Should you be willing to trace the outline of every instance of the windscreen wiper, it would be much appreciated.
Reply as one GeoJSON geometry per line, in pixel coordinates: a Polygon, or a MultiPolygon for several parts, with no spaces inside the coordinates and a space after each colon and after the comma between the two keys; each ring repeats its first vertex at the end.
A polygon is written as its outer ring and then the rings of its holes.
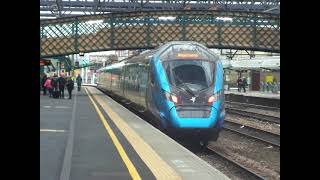
{"type": "MultiPolygon", "coordinates": [[[[190,95],[195,96],[195,95],[192,90],[183,83],[181,79],[177,76],[176,77],[177,79],[180,83],[181,84],[185,87],[185,91],[189,93],[190,95]]],[[[181,88],[180,89],[177,85],[176,88],[177,86],[180,90],[181,88]]]]}
{"type": "Polygon", "coordinates": [[[206,87],[202,89],[199,90],[199,92],[201,92],[210,88],[211,87],[213,86],[209,86],[207,87],[206,87]]]}

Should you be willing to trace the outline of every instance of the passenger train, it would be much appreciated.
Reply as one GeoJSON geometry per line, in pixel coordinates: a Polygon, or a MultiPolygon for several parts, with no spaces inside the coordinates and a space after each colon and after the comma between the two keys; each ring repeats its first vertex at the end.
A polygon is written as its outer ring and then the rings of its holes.
{"type": "Polygon", "coordinates": [[[137,110],[149,116],[162,131],[169,132],[173,132],[184,135],[191,134],[202,145],[207,145],[208,141],[217,140],[220,130],[223,126],[225,114],[224,101],[223,76],[223,69],[222,64],[217,55],[201,44],[190,41],[174,41],[165,44],[153,50],[145,51],[138,55],[115,64],[104,67],[98,70],[98,77],[97,86],[100,90],[104,91],[112,96],[119,98],[137,110]]]}

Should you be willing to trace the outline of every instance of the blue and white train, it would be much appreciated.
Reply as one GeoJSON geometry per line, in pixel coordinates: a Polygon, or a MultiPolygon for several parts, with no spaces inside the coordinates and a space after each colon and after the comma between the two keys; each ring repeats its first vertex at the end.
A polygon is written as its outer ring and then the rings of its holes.
{"type": "Polygon", "coordinates": [[[112,65],[99,69],[97,87],[101,90],[124,101],[137,110],[144,113],[149,116],[161,130],[183,134],[190,134],[203,145],[206,145],[209,140],[213,141],[217,140],[220,130],[223,126],[225,114],[224,101],[223,76],[223,69],[222,64],[217,55],[216,55],[206,47],[196,42],[186,41],[173,41],[165,44],[153,50],[142,52],[141,54],[112,65]]]}

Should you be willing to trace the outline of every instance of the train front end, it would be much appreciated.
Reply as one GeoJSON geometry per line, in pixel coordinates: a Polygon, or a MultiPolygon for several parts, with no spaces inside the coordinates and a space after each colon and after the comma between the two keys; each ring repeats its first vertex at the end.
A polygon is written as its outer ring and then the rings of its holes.
{"type": "Polygon", "coordinates": [[[223,127],[224,115],[225,117],[224,102],[223,79],[223,71],[221,61],[208,49],[200,44],[192,42],[178,43],[174,44],[174,43],[159,54],[157,64],[159,77],[163,100],[162,112],[160,112],[160,117],[163,124],[166,127],[177,132],[185,132],[196,133],[201,140],[217,140],[220,129],[223,127]]]}

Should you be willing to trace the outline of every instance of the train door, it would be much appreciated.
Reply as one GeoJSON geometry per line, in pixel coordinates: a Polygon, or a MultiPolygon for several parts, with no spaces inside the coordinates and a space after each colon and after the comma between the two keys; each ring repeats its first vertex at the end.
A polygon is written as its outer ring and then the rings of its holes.
{"type": "Polygon", "coordinates": [[[132,102],[138,104],[138,98],[137,100],[138,92],[137,87],[138,83],[137,82],[138,78],[137,65],[135,64],[131,64],[127,66],[127,70],[128,78],[126,92],[127,98],[132,102]]]}
{"type": "Polygon", "coordinates": [[[120,91],[120,96],[125,97],[124,91],[125,87],[124,84],[125,86],[125,82],[126,70],[126,66],[123,66],[121,71],[120,82],[120,89],[121,93],[120,91]]]}
{"type": "Polygon", "coordinates": [[[129,84],[129,78],[130,74],[129,76],[128,66],[125,66],[124,69],[124,78],[123,87],[123,91],[124,97],[128,100],[130,99],[128,94],[129,84]]]}
{"type": "Polygon", "coordinates": [[[106,89],[109,91],[111,91],[111,70],[110,69],[106,70],[106,74],[105,72],[106,76],[106,89]]]}
{"type": "Polygon", "coordinates": [[[145,109],[146,107],[146,101],[145,101],[147,85],[148,81],[147,83],[148,75],[147,66],[145,65],[139,65],[139,74],[140,72],[138,80],[139,87],[138,91],[139,89],[139,102],[141,106],[145,109]]]}
{"type": "Polygon", "coordinates": [[[139,69],[139,68],[138,64],[133,64],[131,68],[132,68],[133,86],[132,90],[133,94],[132,92],[133,97],[132,102],[137,103],[135,104],[140,104],[139,95],[139,84],[138,82],[140,74],[139,69]]]}
{"type": "Polygon", "coordinates": [[[155,94],[156,85],[155,78],[155,70],[154,66],[153,61],[150,61],[148,73],[148,80],[147,97],[146,95],[147,99],[146,98],[147,103],[146,103],[149,110],[155,115],[157,115],[156,112],[157,112],[154,98],[155,94]]]}
{"type": "Polygon", "coordinates": [[[132,91],[133,87],[133,74],[132,65],[128,65],[127,68],[127,78],[128,78],[126,82],[126,95],[128,99],[132,102],[133,100],[132,92],[134,91],[132,91]]]}

